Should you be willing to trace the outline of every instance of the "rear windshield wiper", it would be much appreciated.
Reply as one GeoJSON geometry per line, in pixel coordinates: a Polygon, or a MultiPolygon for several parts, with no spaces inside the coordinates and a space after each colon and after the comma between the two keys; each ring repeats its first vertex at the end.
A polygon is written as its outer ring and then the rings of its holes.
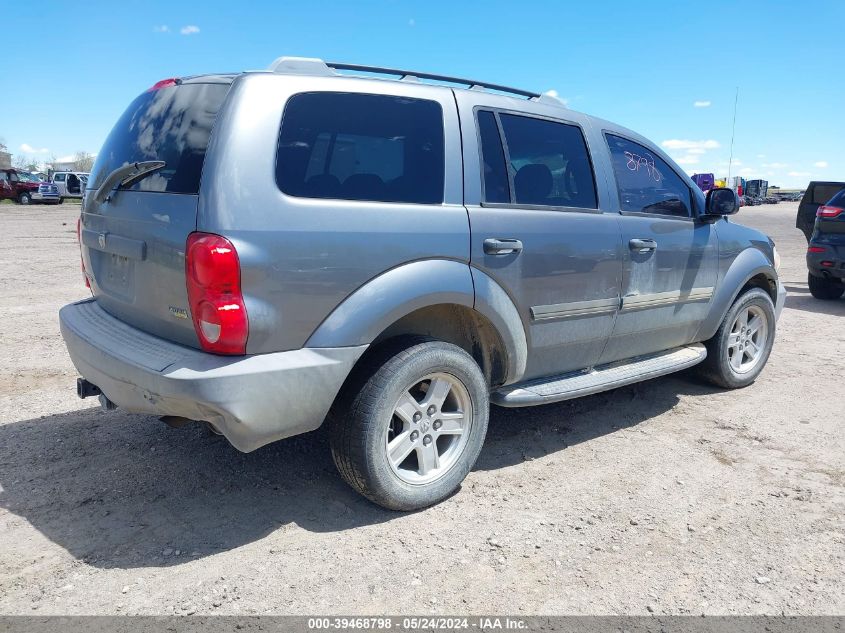
{"type": "Polygon", "coordinates": [[[94,195],[94,200],[98,203],[104,202],[115,188],[128,187],[154,172],[163,168],[167,164],[163,161],[142,161],[128,164],[117,168],[110,173],[96,191],[94,195]]]}

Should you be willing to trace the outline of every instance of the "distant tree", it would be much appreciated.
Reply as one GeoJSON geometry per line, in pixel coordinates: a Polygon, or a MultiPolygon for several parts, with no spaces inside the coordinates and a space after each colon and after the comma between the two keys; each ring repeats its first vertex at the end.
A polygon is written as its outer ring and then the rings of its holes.
{"type": "Polygon", "coordinates": [[[76,171],[89,172],[93,166],[94,158],[90,153],[82,151],[77,151],[74,157],[74,170],[76,171]]]}
{"type": "Polygon", "coordinates": [[[31,162],[31,158],[24,155],[16,155],[12,162],[14,168],[21,170],[27,170],[27,165],[31,162]]]}
{"type": "Polygon", "coordinates": [[[7,146],[5,140],[5,138],[1,137],[0,138],[0,151],[6,152],[7,150],[7,146]]]}

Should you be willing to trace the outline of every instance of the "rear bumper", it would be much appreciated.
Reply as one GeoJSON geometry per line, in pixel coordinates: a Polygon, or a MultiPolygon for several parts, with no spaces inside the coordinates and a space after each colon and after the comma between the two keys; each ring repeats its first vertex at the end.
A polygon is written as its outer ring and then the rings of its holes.
{"type": "Polygon", "coordinates": [[[92,298],[63,307],[60,312],[61,332],[74,365],[83,377],[99,387],[109,400],[129,411],[182,417],[210,422],[239,450],[248,452],[272,441],[313,430],[321,425],[341,385],[367,346],[335,348],[305,348],[293,351],[240,357],[217,356],[163,340],[132,327],[108,314],[92,298]]]}
{"type": "Polygon", "coordinates": [[[811,246],[822,246],[826,248],[825,252],[817,253],[807,253],[806,259],[809,272],[818,277],[826,277],[838,279],[845,279],[845,256],[845,246],[838,246],[826,244],[819,244],[811,243],[811,246]]]}

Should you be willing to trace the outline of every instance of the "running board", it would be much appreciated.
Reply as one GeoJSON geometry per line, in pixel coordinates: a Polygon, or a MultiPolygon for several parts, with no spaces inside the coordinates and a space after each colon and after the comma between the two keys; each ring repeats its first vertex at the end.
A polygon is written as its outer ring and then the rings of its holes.
{"type": "Polygon", "coordinates": [[[539,405],[571,399],[604,391],[678,371],[696,365],[705,359],[707,354],[706,349],[702,344],[698,343],[653,354],[645,355],[596,367],[587,372],[581,371],[504,387],[491,394],[491,402],[504,407],[518,407],[539,405]]]}

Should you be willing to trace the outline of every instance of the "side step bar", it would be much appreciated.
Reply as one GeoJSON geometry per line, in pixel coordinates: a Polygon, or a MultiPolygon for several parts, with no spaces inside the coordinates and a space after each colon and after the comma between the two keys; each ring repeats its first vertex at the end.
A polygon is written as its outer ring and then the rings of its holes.
{"type": "Polygon", "coordinates": [[[705,359],[707,354],[706,349],[702,344],[698,343],[653,354],[645,355],[596,367],[587,372],[580,371],[544,379],[506,386],[491,394],[491,402],[503,407],[518,407],[540,405],[571,399],[604,391],[678,371],[696,365],[705,359]]]}

